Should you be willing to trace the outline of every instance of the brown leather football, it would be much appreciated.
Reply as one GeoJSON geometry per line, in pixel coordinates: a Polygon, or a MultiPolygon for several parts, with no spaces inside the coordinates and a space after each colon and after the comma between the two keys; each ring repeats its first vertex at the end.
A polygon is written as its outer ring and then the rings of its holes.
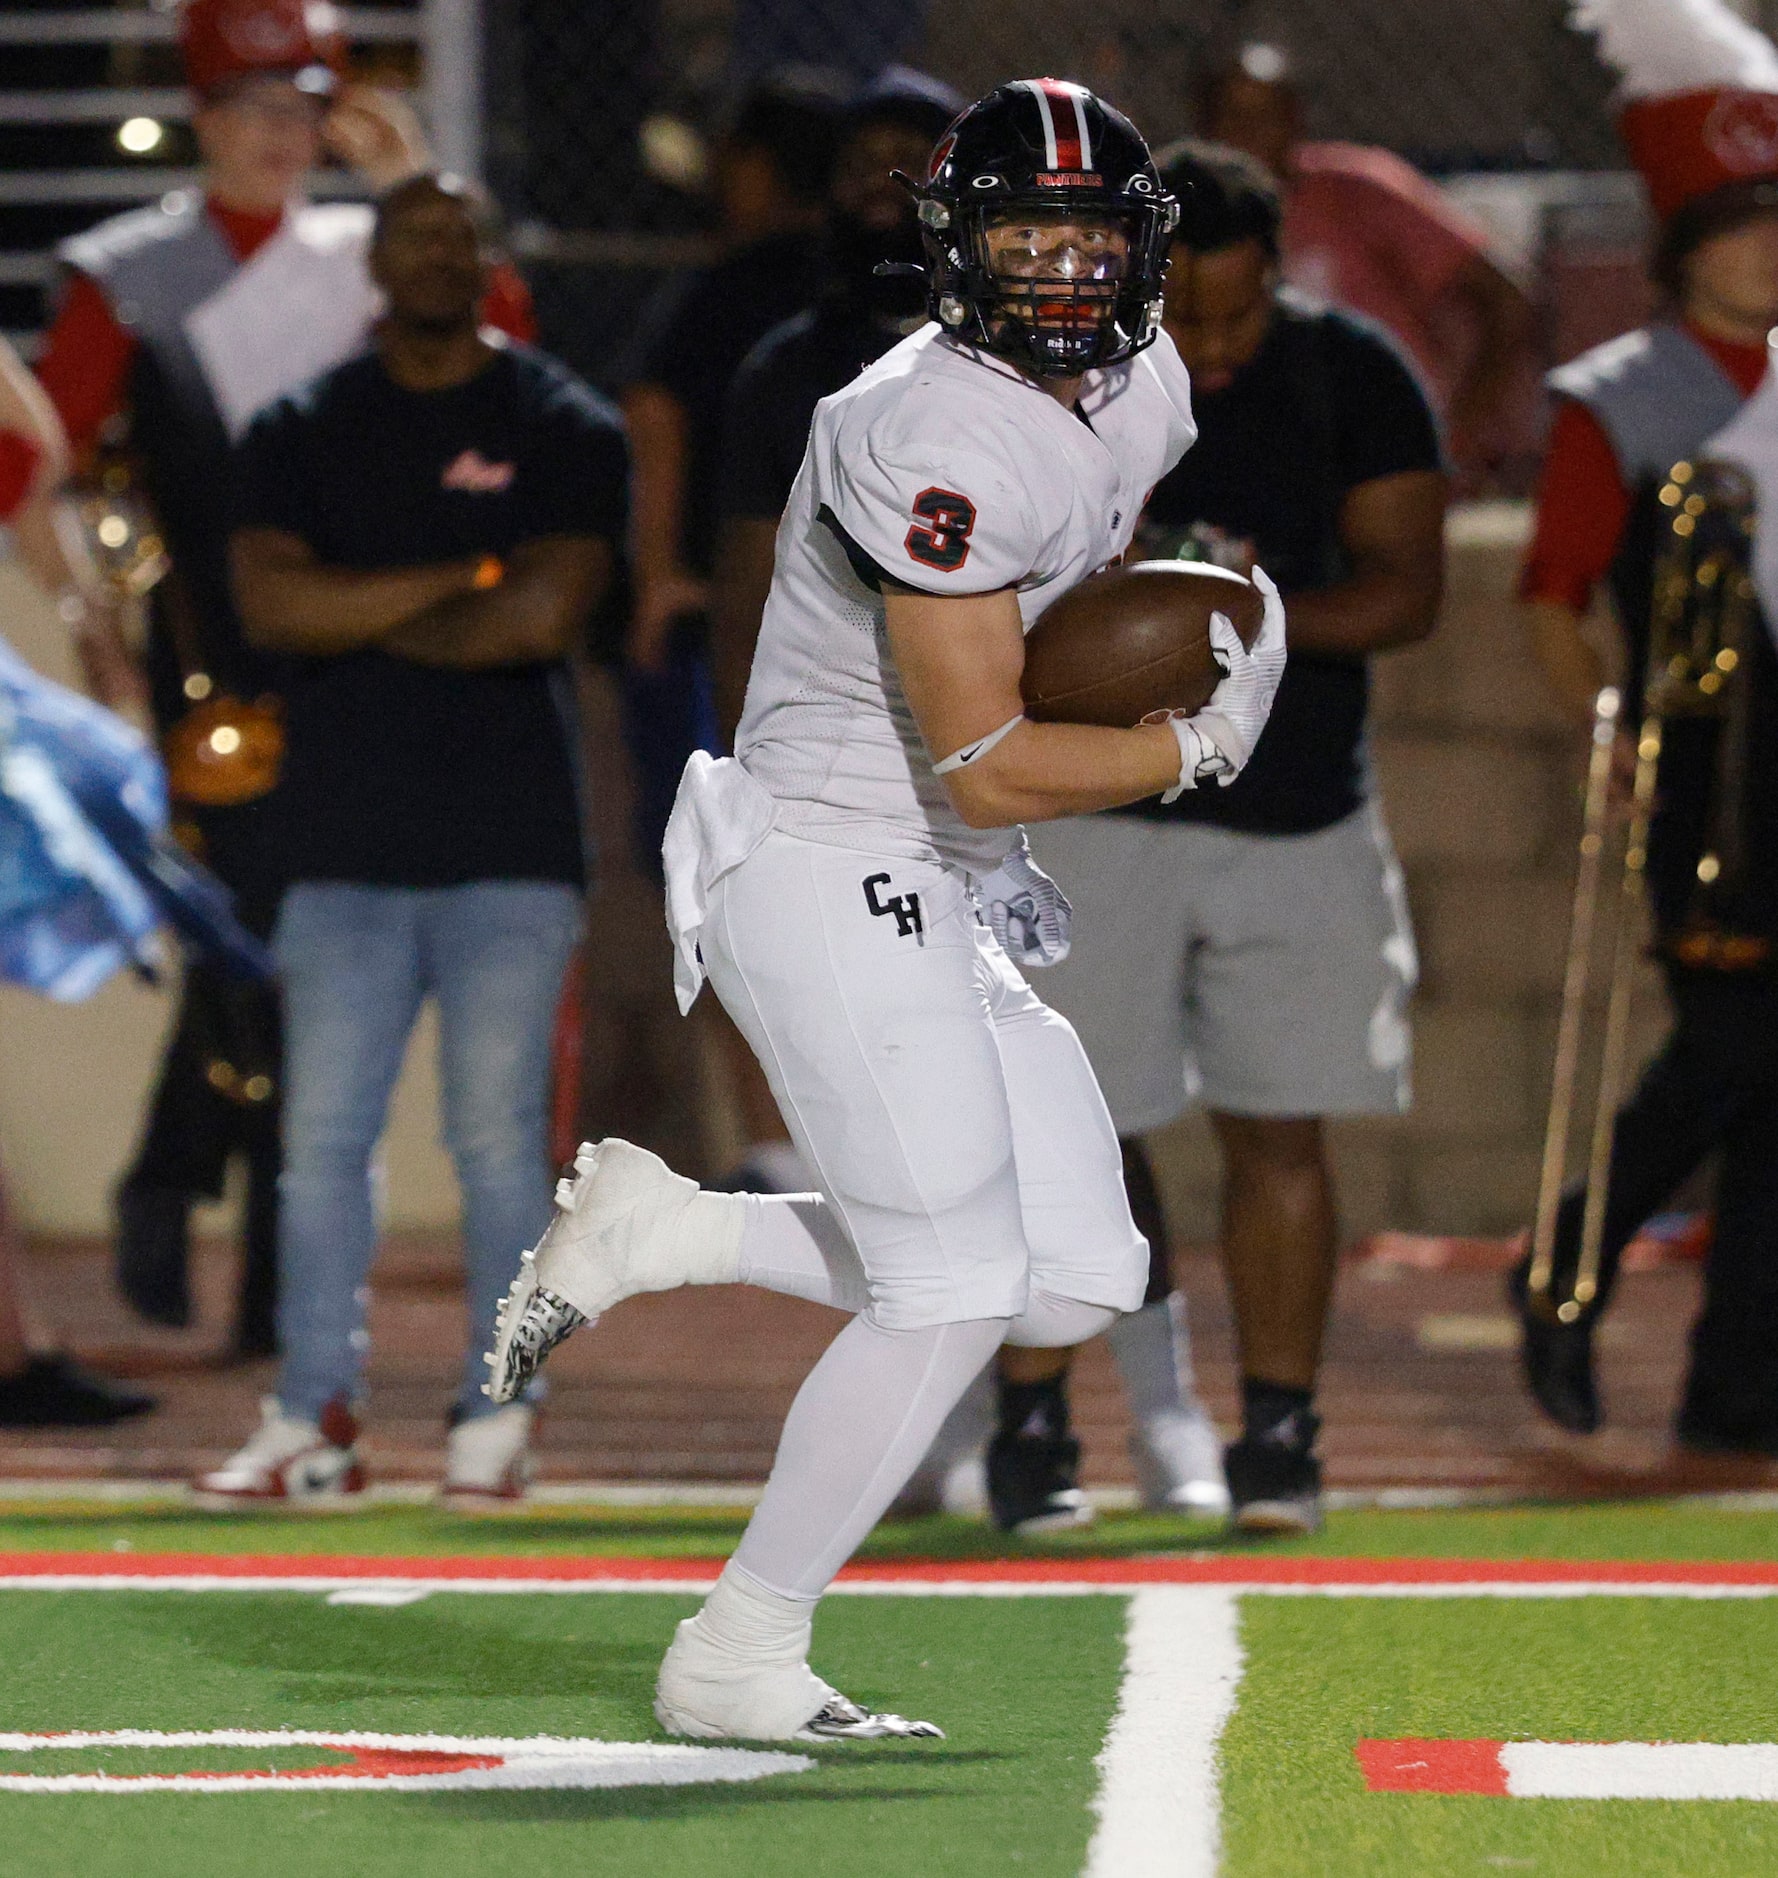
{"type": "Polygon", "coordinates": [[[1022,689],[1028,716],[1038,722],[1065,722],[1125,728],[1160,710],[1193,713],[1203,708],[1224,674],[1209,641],[1211,614],[1223,612],[1250,650],[1263,623],[1263,598],[1247,577],[1206,563],[1152,560],[1114,568],[1091,577],[1053,604],[1026,636],[1022,689]]]}

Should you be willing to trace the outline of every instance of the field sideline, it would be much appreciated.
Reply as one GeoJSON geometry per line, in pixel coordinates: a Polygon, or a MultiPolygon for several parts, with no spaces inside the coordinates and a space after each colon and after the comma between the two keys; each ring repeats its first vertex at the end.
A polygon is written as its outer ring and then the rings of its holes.
{"type": "Polygon", "coordinates": [[[1777,1868],[1778,1715],[1766,1667],[1778,1656],[1778,1515],[1766,1501],[1335,1514],[1319,1540],[1257,1549],[1135,1514],[1059,1541],[1011,1547],[966,1521],[882,1528],[817,1620],[817,1665],[853,1694],[943,1722],[946,1743],[716,1749],[664,1743],[646,1701],[658,1651],[740,1529],[739,1510],[554,1507],[483,1523],[406,1506],[322,1517],[232,1520],[156,1505],[33,1501],[0,1503],[0,1643],[12,1668],[0,1714],[0,1827],[19,1870],[222,1878],[249,1847],[261,1878],[317,1871],[461,1878],[568,1863],[575,1871],[764,1878],[799,1862],[860,1877],[1040,1871],[1064,1878],[1273,1878],[1521,1869],[1573,1878],[1628,1872],[1721,1878],[1777,1868]]]}

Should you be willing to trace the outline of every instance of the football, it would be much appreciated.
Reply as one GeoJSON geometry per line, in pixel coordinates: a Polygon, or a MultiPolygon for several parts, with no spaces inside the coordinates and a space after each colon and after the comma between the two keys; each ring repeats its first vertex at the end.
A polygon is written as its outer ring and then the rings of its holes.
{"type": "Polygon", "coordinates": [[[1212,614],[1224,613],[1249,650],[1261,630],[1263,596],[1245,576],[1204,562],[1146,561],[1107,570],[1086,580],[1053,604],[1026,636],[1022,691],[1030,719],[1127,728],[1158,711],[1193,713],[1203,708],[1224,673],[1209,639],[1212,614]]]}

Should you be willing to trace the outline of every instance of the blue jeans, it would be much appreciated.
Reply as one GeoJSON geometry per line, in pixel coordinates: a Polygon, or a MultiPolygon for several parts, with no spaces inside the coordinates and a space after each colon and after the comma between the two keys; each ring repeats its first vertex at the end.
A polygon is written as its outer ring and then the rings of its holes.
{"type": "Polygon", "coordinates": [[[332,1398],[357,1396],[367,1349],[366,1284],[378,1237],[372,1161],[413,1025],[427,995],[438,1003],[443,1134],[463,1192],[470,1332],[457,1406],[465,1417],[490,1409],[480,1390],[496,1304],[551,1214],[547,1127],[552,1032],[564,976],[582,925],[581,895],[566,884],[494,881],[431,890],[312,882],[293,887],[283,902],[274,942],[282,979],[287,1047],[281,1183],[279,1332],[284,1355],[277,1395],[286,1412],[313,1419],[332,1398]]]}

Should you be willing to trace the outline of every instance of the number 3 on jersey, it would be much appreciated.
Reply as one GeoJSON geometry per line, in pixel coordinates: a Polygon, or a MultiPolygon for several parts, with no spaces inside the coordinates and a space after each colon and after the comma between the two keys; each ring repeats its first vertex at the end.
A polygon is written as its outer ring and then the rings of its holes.
{"type": "Polygon", "coordinates": [[[916,497],[912,506],[914,520],[906,538],[906,550],[914,560],[942,572],[954,572],[963,566],[969,552],[969,537],[977,521],[975,506],[969,499],[953,491],[931,486],[916,497]]]}

